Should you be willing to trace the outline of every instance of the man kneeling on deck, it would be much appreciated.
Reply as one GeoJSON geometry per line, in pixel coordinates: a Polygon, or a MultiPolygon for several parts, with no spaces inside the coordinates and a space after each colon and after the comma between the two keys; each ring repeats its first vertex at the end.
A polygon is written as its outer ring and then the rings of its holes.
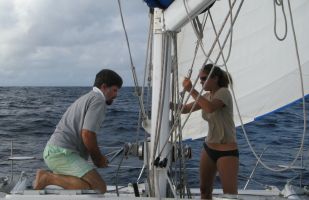
{"type": "Polygon", "coordinates": [[[98,146],[96,134],[98,133],[101,125],[105,118],[106,105],[111,105],[122,85],[122,79],[118,74],[111,70],[103,69],[96,75],[93,90],[77,99],[67,110],[62,117],[46,146],[43,154],[44,160],[51,172],[41,169],[37,171],[34,185],[34,189],[42,189],[49,185],[57,185],[67,189],[94,189],[104,193],[106,192],[106,184],[97,171],[87,161],[90,154],[93,162],[98,168],[108,167],[108,160],[101,152],[98,146]]]}

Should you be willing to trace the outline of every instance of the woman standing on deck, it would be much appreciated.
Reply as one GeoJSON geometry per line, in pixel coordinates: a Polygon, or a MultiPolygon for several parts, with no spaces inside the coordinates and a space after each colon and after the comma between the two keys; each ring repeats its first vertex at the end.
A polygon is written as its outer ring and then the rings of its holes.
{"type": "MultiPolygon", "coordinates": [[[[208,63],[200,72],[199,76],[201,84],[204,85],[204,89],[207,93],[197,98],[199,94],[194,88],[190,94],[195,100],[195,101],[185,105],[182,113],[189,113],[195,102],[196,104],[192,111],[202,110],[202,117],[208,122],[209,128],[208,135],[204,143],[204,147],[201,153],[200,162],[200,183],[201,199],[211,199],[212,197],[213,184],[215,179],[216,174],[218,171],[224,194],[237,194],[237,182],[239,159],[239,154],[237,146],[235,125],[233,119],[233,103],[231,94],[228,89],[229,81],[228,74],[218,67],[208,63]],[[211,76],[207,79],[212,69],[211,76]],[[207,80],[206,84],[203,83],[207,80]]],[[[190,80],[186,78],[183,82],[183,86],[186,91],[190,92],[192,88],[192,84],[190,80]]]]}

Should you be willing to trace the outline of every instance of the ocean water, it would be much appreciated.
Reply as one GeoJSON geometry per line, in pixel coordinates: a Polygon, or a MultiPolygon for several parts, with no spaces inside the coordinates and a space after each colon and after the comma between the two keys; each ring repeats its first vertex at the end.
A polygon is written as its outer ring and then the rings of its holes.
{"type": "MultiPolygon", "coordinates": [[[[11,162],[7,160],[11,153],[11,141],[13,141],[13,156],[34,156],[36,160],[26,161],[15,161],[13,167],[13,173],[17,174],[24,170],[29,177],[29,186],[35,176],[36,170],[40,168],[47,169],[42,158],[42,153],[46,143],[67,107],[79,97],[89,91],[91,87],[0,87],[0,176],[7,176],[11,171],[11,162]]],[[[289,164],[294,158],[299,148],[302,136],[303,126],[302,106],[299,101],[289,106],[273,113],[245,126],[249,139],[257,153],[261,154],[266,148],[261,160],[271,167],[289,164]]],[[[105,153],[116,150],[126,143],[144,139],[144,132],[138,128],[138,121],[139,109],[138,102],[132,87],[125,87],[120,90],[119,96],[112,105],[108,107],[106,118],[98,138],[101,150],[105,153]]],[[[266,169],[259,164],[247,188],[258,189],[264,188],[270,185],[274,185],[282,189],[285,183],[290,180],[295,184],[300,184],[300,173],[303,185],[309,185],[309,137],[307,132],[302,163],[306,170],[302,174],[298,171],[273,172],[266,169]]],[[[137,158],[130,156],[122,160],[122,155],[111,161],[110,167],[98,170],[108,184],[113,185],[117,179],[119,185],[125,185],[137,181],[143,162],[137,158]],[[121,167],[117,170],[120,163],[121,167]]],[[[248,146],[241,129],[237,127],[237,133],[240,155],[239,188],[243,188],[255,165],[256,161],[248,146]]],[[[191,187],[199,187],[199,157],[202,146],[203,139],[192,141],[184,141],[192,148],[193,158],[186,162],[188,182],[191,187]]],[[[309,118],[309,98],[307,98],[307,118],[309,118]]],[[[221,187],[218,177],[215,183],[216,188],[221,187]]],[[[301,165],[301,161],[297,160],[296,165],[301,165]]],[[[146,178],[144,174],[142,180],[146,178]]]]}

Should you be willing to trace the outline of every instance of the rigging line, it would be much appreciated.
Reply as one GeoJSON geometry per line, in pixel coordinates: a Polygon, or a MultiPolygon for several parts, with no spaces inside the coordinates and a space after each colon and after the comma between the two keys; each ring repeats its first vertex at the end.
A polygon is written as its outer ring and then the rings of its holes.
{"type": "Polygon", "coordinates": [[[120,13],[122,24],[123,29],[125,34],[126,41],[128,49],[129,56],[131,65],[131,69],[135,86],[135,91],[138,97],[139,105],[142,112],[143,118],[146,119],[146,115],[143,102],[142,102],[139,89],[138,81],[136,73],[135,66],[134,66],[131,52],[130,45],[124,21],[122,11],[120,0],[118,0],[119,11],[120,13]]]}
{"type": "MultiPolygon", "coordinates": [[[[177,52],[177,38],[175,34],[174,34],[172,38],[173,43],[174,55],[176,55],[175,58],[173,66],[173,83],[175,90],[173,90],[172,102],[175,103],[174,106],[174,111],[176,112],[176,99],[178,103],[179,101],[180,100],[176,97],[179,97],[179,93],[178,76],[178,70],[177,65],[178,67],[177,52]]],[[[180,161],[179,174],[183,175],[185,177],[179,179],[180,185],[184,186],[187,185],[186,180],[186,172],[185,165],[182,165],[183,161],[181,158],[180,161]],[[182,174],[182,170],[183,168],[183,172],[182,174]]],[[[172,120],[174,123],[178,123],[178,128],[181,136],[181,130],[179,125],[180,121],[180,118],[178,122],[175,122],[174,119],[173,114],[172,116],[172,120]]],[[[184,195],[179,197],[184,197],[185,195],[185,194],[183,186],[179,191],[181,196],[182,193],[184,195]]],[[[179,140],[179,144],[181,150],[182,148],[182,139],[180,135],[179,140]]],[[[175,175],[175,179],[177,180],[176,173],[175,175]]],[[[176,140],[175,138],[175,142],[176,144],[176,140]]],[[[175,165],[175,169],[177,169],[176,167],[175,165]]],[[[176,131],[175,134],[177,134],[176,131]]]]}
{"type": "MultiPolygon", "coordinates": [[[[207,54],[206,53],[202,40],[199,36],[198,31],[195,26],[192,18],[190,17],[188,9],[188,5],[186,4],[186,0],[183,0],[184,6],[187,13],[187,16],[189,20],[190,21],[195,34],[203,52],[206,58],[207,58],[203,65],[204,66],[208,60],[213,64],[214,63],[210,58],[211,52],[207,54]]],[[[232,9],[230,5],[230,13],[229,11],[231,18],[231,22],[232,20],[232,9]]],[[[227,19],[225,19],[224,25],[222,26],[223,28],[225,24],[227,19]]],[[[236,0],[235,0],[233,4],[233,8],[236,1],[236,0]]],[[[231,49],[231,47],[229,50],[230,53],[231,49]]],[[[221,36],[221,32],[220,30],[220,34],[221,36]]],[[[232,36],[232,34],[230,35],[232,36]]],[[[231,38],[232,41],[232,37],[231,38]]],[[[219,38],[218,39],[219,41],[219,38]]]]}
{"type": "MultiPolygon", "coordinates": [[[[147,54],[145,65],[144,75],[144,79],[142,91],[142,98],[144,98],[144,91],[146,82],[146,78],[147,68],[148,70],[148,75],[147,84],[148,82],[146,101],[146,108],[147,110],[145,111],[148,118],[149,109],[150,95],[150,87],[152,64],[152,57],[153,33],[153,20],[154,16],[152,12],[150,12],[149,29],[148,33],[147,50],[147,54]]],[[[147,179],[146,179],[149,186],[150,186],[149,157],[150,156],[146,156],[146,161],[148,170],[146,170],[147,175],[147,179]]],[[[146,132],[145,130],[144,138],[145,150],[145,154],[148,155],[149,155],[149,147],[147,144],[147,139],[148,137],[146,132]]],[[[151,187],[149,187],[149,192],[150,194],[154,192],[153,191],[151,187]]],[[[142,168],[141,172],[141,174],[143,170],[142,168]]],[[[138,178],[137,183],[139,180],[138,178]]]]}
{"type": "Polygon", "coordinates": [[[172,191],[174,198],[177,198],[177,196],[175,188],[173,187],[174,185],[170,179],[168,175],[169,174],[165,174],[167,180],[170,186],[171,191],[172,191]]]}
{"type": "Polygon", "coordinates": [[[213,63],[211,59],[210,58],[210,54],[206,54],[206,52],[204,48],[203,43],[197,31],[194,27],[194,24],[192,18],[190,17],[188,7],[186,3],[187,3],[186,0],[183,0],[183,2],[187,15],[188,20],[190,21],[191,25],[192,26],[196,37],[197,37],[198,43],[200,43],[201,48],[205,56],[209,59],[211,63],[213,63]]]}
{"type": "MultiPolygon", "coordinates": [[[[237,112],[241,122],[241,126],[243,130],[244,135],[250,148],[252,152],[256,158],[258,163],[260,162],[261,163],[263,167],[272,171],[273,171],[273,169],[269,167],[261,161],[260,157],[258,156],[257,155],[251,144],[249,140],[245,129],[243,123],[242,119],[236,98],[234,90],[231,84],[232,95],[235,102],[235,105],[237,109],[237,112]]],[[[226,59],[225,59],[223,54],[221,54],[223,60],[225,64],[225,68],[227,73],[229,73],[228,70],[226,63],[226,59]]],[[[215,30],[215,26],[211,14],[210,17],[214,30],[215,30]]],[[[220,42],[218,40],[218,44],[221,51],[222,49],[220,42]]],[[[231,82],[230,78],[228,75],[229,82],[231,82]]]]}
{"type": "MultiPolygon", "coordinates": [[[[178,53],[177,48],[177,35],[175,34],[172,39],[173,41],[174,52],[175,58],[175,62],[173,74],[174,76],[173,82],[176,87],[175,86],[176,91],[174,92],[176,92],[175,96],[178,97],[179,97],[179,86],[178,81],[179,83],[178,76],[178,68],[175,66],[178,66],[178,61],[177,57],[178,53]]],[[[186,166],[184,162],[184,156],[182,153],[182,158],[180,161],[180,166],[181,164],[180,170],[183,169],[183,173],[180,172],[181,175],[183,175],[183,179],[181,179],[181,182],[184,187],[185,185],[187,189],[188,188],[187,183],[187,179],[186,166]]],[[[180,135],[179,138],[179,142],[181,153],[183,148],[182,139],[182,131],[180,126],[181,120],[180,118],[179,121],[177,123],[179,122],[178,129],[180,135]]],[[[190,193],[191,192],[187,191],[187,196],[190,197],[190,193]]],[[[175,141],[177,140],[175,137],[175,141]]],[[[176,131],[175,134],[177,134],[176,131]]],[[[179,103],[179,98],[178,101],[179,103]]]]}
{"type": "MultiPolygon", "coordinates": [[[[225,19],[221,27],[218,35],[220,36],[226,23],[228,18],[229,18],[230,15],[228,14],[225,18],[225,19]]],[[[208,55],[212,54],[213,51],[215,46],[218,39],[218,37],[216,37],[214,42],[213,42],[212,46],[209,51],[208,55]]],[[[235,22],[237,17],[243,2],[244,1],[242,1],[238,9],[235,17],[233,21],[233,25],[235,22]]],[[[202,66],[204,66],[207,62],[209,57],[206,57],[206,59],[202,66]]],[[[232,5],[232,9],[233,8],[236,2],[235,0],[232,5]]],[[[188,96],[185,102],[186,103],[189,99],[189,98],[188,96]]],[[[224,43],[225,44],[227,40],[228,34],[227,36],[224,43]]],[[[180,110],[181,109],[180,104],[178,110],[180,110]]],[[[180,115],[181,113],[182,112],[177,113],[180,115]]],[[[194,86],[196,85],[196,81],[194,85],[194,86]]],[[[190,116],[189,114],[188,118],[190,116]]]]}
{"type": "MultiPolygon", "coordinates": [[[[202,88],[197,98],[188,115],[182,127],[183,128],[188,120],[193,110],[193,109],[202,93],[203,89],[202,88]]],[[[224,22],[213,44],[213,48],[215,45],[215,43],[219,41],[218,38],[219,38],[225,24],[229,16],[229,13],[226,17],[224,22]]],[[[237,18],[244,1],[245,0],[242,0],[238,8],[234,19],[233,20],[232,26],[233,26],[237,18]]],[[[223,44],[223,49],[226,43],[230,33],[231,33],[231,28],[227,35],[223,44]]],[[[215,63],[218,61],[218,57],[223,53],[221,48],[220,51],[215,63]]],[[[198,80],[198,76],[194,83],[193,87],[195,87],[196,84],[198,80]]],[[[233,8],[235,4],[236,1],[234,1],[232,7],[230,8],[233,8]]],[[[206,83],[208,81],[206,80],[203,86],[203,88],[206,83]]],[[[206,64],[207,60],[206,58],[206,60],[203,65],[206,64]]],[[[211,75],[213,69],[210,72],[211,75]]],[[[193,90],[191,90],[189,94],[190,94],[193,90]]],[[[187,102],[189,98],[188,97],[186,101],[187,102]]],[[[182,112],[183,108],[182,108],[180,113],[182,112]]],[[[228,12],[232,12],[232,10],[231,10],[228,12]]],[[[191,95],[187,96],[189,97],[191,95]]]]}
{"type": "MultiPolygon", "coordinates": [[[[197,78],[194,83],[195,84],[193,84],[188,96],[187,97],[185,103],[189,100],[190,95],[194,89],[195,86],[198,80],[197,78]]],[[[197,95],[197,99],[194,103],[190,111],[189,116],[190,116],[191,113],[197,102],[197,101],[201,95],[202,91],[203,93],[203,88],[199,93],[198,97],[197,95]]],[[[166,146],[169,140],[169,138],[168,137],[166,141],[165,141],[164,145],[159,154],[160,156],[166,146]]],[[[170,130],[169,134],[171,137],[171,135],[174,131],[176,127],[174,123],[172,127],[170,130]]],[[[210,74],[206,80],[202,88],[204,87],[204,86],[208,81],[208,80],[212,73],[214,69],[215,68],[212,68],[209,74],[210,74]]],[[[184,108],[184,106],[181,106],[180,112],[178,113],[177,114],[177,119],[181,117],[180,116],[184,108]]],[[[185,121],[183,126],[181,128],[182,130],[183,128],[189,117],[188,116],[185,121]]],[[[179,134],[177,135],[176,136],[175,140],[181,136],[179,134]]]]}
{"type": "MultiPolygon", "coordinates": [[[[232,11],[231,0],[227,1],[229,2],[230,16],[231,21],[230,21],[231,23],[230,28],[229,32],[230,30],[230,41],[228,53],[226,60],[226,64],[227,63],[230,57],[232,49],[233,33],[233,18],[232,11]]],[[[220,67],[224,66],[224,62],[222,65],[218,65],[216,66],[220,67]]],[[[214,61],[217,63],[218,61],[219,60],[214,61]]],[[[208,12],[210,13],[210,9],[208,12]]],[[[218,58],[220,57],[219,55],[218,58]]],[[[219,43],[219,40],[218,41],[219,43]]],[[[222,52],[223,54],[223,51],[222,52]]]]}
{"type": "Polygon", "coordinates": [[[140,180],[145,169],[145,164],[144,164],[138,177],[136,183],[138,184],[140,180]]]}
{"type": "MultiPolygon", "coordinates": [[[[170,46],[170,38],[174,37],[172,32],[168,32],[164,37],[164,49],[162,58],[163,58],[162,60],[164,68],[164,72],[163,76],[162,81],[164,84],[161,83],[161,84],[163,87],[163,89],[161,89],[162,93],[161,92],[162,96],[160,96],[160,99],[162,99],[162,101],[159,102],[161,107],[161,113],[160,118],[159,131],[158,133],[159,137],[157,138],[156,145],[155,144],[156,150],[153,152],[156,152],[159,147],[158,146],[158,145],[160,134],[159,134],[161,127],[163,111],[163,97],[165,95],[166,87],[167,83],[166,78],[168,76],[167,67],[166,67],[168,64],[168,52],[169,52],[171,47],[170,46]]],[[[159,145],[161,145],[160,143],[159,145]]],[[[161,155],[160,153],[159,155],[161,155]]]]}
{"type": "MultiPolygon", "coordinates": [[[[292,162],[286,167],[282,169],[271,168],[262,161],[256,153],[249,140],[245,129],[244,126],[240,112],[238,104],[236,100],[235,93],[233,87],[231,87],[232,92],[234,100],[235,100],[235,104],[237,111],[241,124],[242,129],[245,137],[250,148],[250,149],[256,158],[259,163],[265,168],[271,171],[278,172],[287,171],[285,170],[292,169],[290,168],[294,165],[298,158],[301,151],[302,151],[306,129],[306,120],[304,120],[304,131],[302,140],[301,145],[297,154],[292,162]]],[[[302,77],[300,61],[298,51],[297,43],[296,38],[296,34],[294,34],[295,45],[296,47],[296,51],[298,58],[299,65],[300,71],[301,80],[303,80],[302,77]]],[[[303,81],[301,81],[303,96],[303,104],[304,102],[304,92],[303,81]]],[[[291,9],[290,11],[292,27],[294,27],[293,25],[293,21],[291,9]]],[[[225,61],[224,56],[222,53],[223,60],[225,61]]],[[[227,66],[225,64],[226,68],[227,73],[228,71],[227,66]]],[[[221,46],[219,42],[219,46],[221,50],[221,46]]],[[[229,79],[230,81],[230,77],[228,77],[229,79]]]]}
{"type": "MultiPolygon", "coordinates": [[[[241,8],[244,1],[245,0],[242,0],[236,12],[235,17],[231,25],[231,27],[233,27],[235,22],[237,18],[241,8]]],[[[228,13],[219,31],[219,37],[220,37],[224,27],[230,15],[230,13],[228,13]]],[[[230,12],[232,12],[232,8],[233,9],[236,2],[236,0],[235,0],[232,5],[229,11],[230,12]]],[[[231,33],[231,29],[229,29],[229,31],[224,43],[225,44],[230,33],[231,33]]],[[[211,48],[214,48],[214,46],[219,38],[216,38],[215,42],[214,40],[213,47],[211,48]]],[[[208,61],[207,56],[205,62],[204,60],[203,67],[208,61]]]]}
{"type": "MultiPolygon", "coordinates": [[[[152,65],[152,51],[153,37],[152,39],[153,33],[153,17],[154,17],[153,13],[150,12],[149,29],[148,33],[147,50],[144,73],[144,78],[142,90],[142,98],[144,103],[144,95],[146,82],[146,78],[147,68],[148,70],[148,77],[147,79],[148,83],[146,101],[146,110],[145,110],[147,118],[148,118],[150,97],[150,85],[152,65]]],[[[147,139],[148,137],[146,132],[145,130],[144,138],[145,150],[145,154],[148,155],[149,155],[149,147],[147,144],[147,139]]],[[[149,186],[150,186],[150,176],[149,167],[148,170],[146,170],[147,175],[147,179],[146,179],[149,186]]],[[[149,161],[149,156],[145,156],[146,158],[147,168],[149,165],[148,166],[149,161]]],[[[143,171],[145,167],[145,164],[142,169],[140,175],[141,176],[143,171]]],[[[149,192],[152,193],[152,189],[153,188],[149,187],[149,192]]],[[[137,180],[137,182],[139,182],[140,176],[137,180]]]]}
{"type": "MultiPolygon", "coordinates": [[[[198,36],[197,39],[197,44],[195,50],[195,52],[192,64],[190,69],[188,73],[189,76],[186,77],[190,78],[191,77],[192,69],[196,58],[197,52],[199,45],[201,45],[201,48],[203,48],[203,43],[202,42],[198,36]]],[[[206,18],[204,13],[203,31],[204,30],[206,23],[208,15],[208,11],[206,16],[206,18]]],[[[223,27],[224,27],[228,17],[228,14],[223,24],[219,35],[221,35],[221,33],[223,29],[223,27]]],[[[211,49],[208,54],[208,55],[212,55],[211,54],[215,46],[215,42],[214,42],[212,47],[211,48],[211,49]]],[[[191,22],[191,23],[193,30],[197,32],[196,27],[195,28],[194,23],[191,22]]],[[[190,20],[191,19],[188,12],[186,5],[185,3],[186,13],[187,11],[187,16],[190,20]]],[[[206,60],[204,64],[203,64],[204,66],[207,61],[208,61],[209,57],[206,56],[207,59],[206,60]]],[[[233,7],[234,5],[236,1],[234,1],[233,7]]],[[[213,62],[210,59],[211,63],[213,62]]],[[[203,50],[205,49],[202,49],[202,51],[203,50]]],[[[231,15],[232,17],[232,14],[231,15]]]]}
{"type": "MultiPolygon", "coordinates": [[[[175,42],[176,34],[173,34],[172,37],[172,44],[173,49],[172,56],[171,75],[171,102],[173,103],[172,105],[176,105],[175,103],[177,99],[177,96],[176,96],[178,85],[176,81],[176,76],[178,63],[177,58],[177,48],[175,48],[175,42]]],[[[174,122],[174,113],[172,112],[170,112],[171,116],[171,122],[174,122]]],[[[170,105],[169,103],[169,108],[171,108],[171,103],[170,105]]],[[[171,140],[173,139],[173,135],[172,134],[171,140]]],[[[176,42],[177,44],[177,41],[176,42]]]]}
{"type": "Polygon", "coordinates": [[[302,141],[301,146],[299,152],[299,154],[301,150],[302,152],[300,156],[301,156],[301,167],[303,167],[303,151],[304,141],[306,133],[307,121],[305,96],[303,80],[303,76],[300,59],[298,47],[298,45],[294,23],[293,16],[291,8],[290,1],[288,1],[288,6],[290,15],[290,19],[292,28],[294,41],[296,54],[297,55],[297,59],[299,71],[301,88],[302,88],[302,95],[303,109],[303,113],[304,117],[303,118],[304,124],[302,141]]]}
{"type": "Polygon", "coordinates": [[[118,197],[119,197],[118,180],[119,172],[119,171],[122,163],[125,156],[125,151],[123,151],[123,155],[119,163],[117,170],[116,169],[115,179],[116,193],[118,197]]]}
{"type": "MultiPolygon", "coordinates": [[[[149,100],[150,94],[149,90],[150,86],[150,84],[149,84],[151,73],[152,53],[152,44],[153,24],[153,15],[150,11],[150,16],[148,34],[147,49],[145,62],[144,75],[142,91],[141,96],[142,102],[144,102],[144,98],[146,81],[146,75],[148,70],[148,87],[146,99],[146,107],[145,112],[148,119],[149,100]]],[[[137,181],[138,183],[145,168],[145,164],[141,170],[139,178],[138,177],[137,181]]],[[[141,119],[141,109],[139,112],[139,126],[140,126],[143,119],[141,119]]],[[[149,170],[147,170],[147,180],[148,184],[150,183],[149,176],[149,170]]],[[[147,144],[145,150],[146,156],[147,154],[148,155],[149,149],[147,144]]],[[[147,134],[145,131],[144,138],[145,143],[147,143],[147,134]]],[[[146,162],[149,163],[149,157],[147,156],[146,158],[147,158],[146,162]]],[[[138,138],[135,139],[138,140],[138,138]]]]}
{"type": "MultiPolygon", "coordinates": [[[[187,73],[187,78],[191,78],[192,73],[197,54],[199,48],[200,42],[199,44],[198,40],[197,38],[194,54],[191,65],[187,73]]],[[[202,27],[202,31],[204,31],[208,17],[208,12],[205,12],[204,14],[202,23],[203,23],[202,27]]],[[[179,100],[178,98],[178,103],[175,105],[181,105],[183,104],[183,100],[185,99],[183,99],[185,92],[184,88],[180,94],[178,91],[178,96],[179,96],[183,97],[179,100]]],[[[177,108],[177,110],[174,107],[175,113],[178,113],[175,111],[179,110],[179,108],[177,108]]],[[[181,123],[180,120],[178,120],[179,128],[181,123]]],[[[177,87],[179,81],[175,84],[177,84],[177,87]]],[[[199,16],[195,17],[198,18],[198,17],[199,16]]],[[[175,46],[177,46],[176,44],[175,46]]],[[[177,76],[178,78],[178,75],[177,76]]],[[[175,141],[176,143],[176,140],[175,141]]]]}
{"type": "MultiPolygon", "coordinates": [[[[237,9],[235,16],[233,20],[233,25],[234,25],[239,14],[241,8],[243,4],[244,0],[242,0],[240,3],[238,8],[237,9]]],[[[177,111],[176,119],[177,120],[179,119],[184,108],[183,106],[179,105],[177,111]]],[[[228,18],[229,18],[229,14],[228,14],[225,19],[221,28],[218,34],[219,36],[222,32],[223,26],[224,26],[228,18]]],[[[192,109],[191,109],[184,122],[182,128],[182,130],[188,120],[192,112],[192,109]]],[[[217,36],[210,50],[210,52],[212,52],[215,46],[215,44],[218,39],[218,37],[217,36]]],[[[175,128],[175,124],[171,127],[169,135],[171,135],[175,128]]],[[[159,155],[161,155],[162,152],[168,141],[168,139],[167,139],[159,155]]],[[[225,45],[229,35],[229,32],[223,44],[225,45]]],[[[195,86],[198,80],[198,78],[197,78],[194,83],[192,87],[196,87],[195,86]]],[[[190,96],[188,95],[185,101],[185,103],[187,103],[189,99],[190,96]]],[[[199,94],[197,98],[197,100],[199,99],[201,92],[202,94],[203,89],[202,89],[199,94]]],[[[235,0],[232,5],[232,9],[233,8],[236,2],[235,0]]],[[[203,65],[204,66],[206,62],[207,62],[209,57],[207,57],[207,58],[203,65]]],[[[197,102],[198,101],[195,101],[194,105],[192,106],[193,109],[197,102]]],[[[210,72],[211,74],[212,72],[213,68],[210,72]]],[[[204,84],[206,84],[207,80],[206,80],[204,84]]],[[[191,90],[190,92],[192,92],[191,90]]],[[[219,55],[220,57],[220,54],[219,55]]]]}
{"type": "Polygon", "coordinates": [[[274,4],[273,2],[274,8],[274,33],[276,38],[280,41],[282,41],[286,39],[287,35],[288,28],[287,27],[287,22],[286,13],[285,13],[283,0],[273,0],[274,4]],[[284,17],[285,30],[284,34],[281,38],[278,36],[277,29],[277,18],[276,9],[276,5],[279,6],[281,6],[283,15],[284,17]]]}
{"type": "MultiPolygon", "coordinates": [[[[243,124],[241,115],[239,110],[238,103],[237,104],[235,93],[233,87],[230,87],[232,91],[232,95],[235,102],[235,107],[236,105],[238,115],[240,119],[242,128],[243,130],[244,135],[250,148],[256,158],[259,163],[260,159],[257,155],[250,142],[248,138],[243,124]]],[[[226,71],[228,74],[227,64],[226,66],[226,61],[223,54],[221,54],[223,60],[225,64],[226,71]]],[[[213,21],[211,16],[210,14],[210,18],[214,29],[215,30],[214,22],[213,21]]],[[[269,167],[265,165],[261,161],[261,163],[264,167],[268,169],[269,167]]],[[[218,42],[218,44],[221,51],[222,49],[220,42],[218,42]]],[[[230,78],[228,75],[229,82],[231,82],[230,78]]]]}
{"type": "MultiPolygon", "coordinates": [[[[150,14],[149,26],[148,31],[148,35],[146,56],[144,70],[144,76],[142,88],[141,93],[141,101],[144,102],[144,97],[146,78],[147,70],[149,66],[148,64],[149,58],[150,48],[152,48],[151,35],[152,35],[153,21],[152,23],[153,16],[154,15],[150,14]]],[[[138,143],[139,134],[140,130],[141,127],[143,122],[142,111],[140,110],[139,109],[138,125],[136,139],[136,143],[138,143]]],[[[146,119],[148,119],[148,114],[147,116],[148,110],[148,102],[146,102],[146,104],[145,113],[147,117],[146,119]]],[[[147,140],[147,136],[145,134],[145,141],[147,140]]],[[[149,95],[149,93],[147,93],[147,98],[149,95]]],[[[148,101],[148,98],[147,99],[148,101]]]]}
{"type": "MultiPolygon", "coordinates": [[[[225,46],[227,40],[225,40],[222,46],[219,40],[217,40],[218,45],[220,50],[218,55],[215,61],[217,63],[221,55],[224,62],[222,66],[224,66],[226,68],[227,65],[225,64],[228,62],[227,58],[224,57],[223,48],[224,50],[225,46]]],[[[211,14],[209,10],[210,21],[211,20],[212,27],[216,36],[217,38],[218,36],[218,34],[211,14]]],[[[230,32],[232,35],[233,26],[233,24],[230,28],[230,32]]],[[[233,83],[231,82],[233,81],[229,80],[230,83],[233,83]]],[[[228,37],[229,36],[225,37],[228,38],[228,37]]],[[[227,55],[230,56],[230,55],[231,54],[227,55]]],[[[231,49],[231,44],[230,47],[231,49]]],[[[227,69],[226,70],[228,73],[227,69]]],[[[229,1],[230,3],[230,0],[229,1]]]]}
{"type": "MultiPolygon", "coordinates": [[[[199,44],[198,40],[197,38],[196,45],[193,58],[190,69],[188,71],[187,77],[190,78],[192,74],[192,71],[196,58],[200,42],[199,44]]],[[[208,16],[208,12],[204,12],[206,13],[204,14],[202,24],[203,22],[202,28],[201,30],[203,31],[205,27],[207,20],[208,16]]],[[[183,92],[184,94],[184,91],[183,92]]]]}
{"type": "Polygon", "coordinates": [[[208,17],[208,12],[205,12],[204,14],[202,24],[203,22],[203,32],[204,30],[205,29],[208,17]]]}
{"type": "Polygon", "coordinates": [[[263,150],[262,152],[259,156],[259,158],[254,167],[251,173],[250,172],[250,176],[249,176],[245,185],[243,188],[243,190],[246,190],[249,183],[250,183],[251,179],[253,179],[253,176],[257,167],[259,163],[259,161],[263,155],[266,150],[267,150],[268,146],[266,146],[263,150]]]}
{"type": "MultiPolygon", "coordinates": [[[[195,50],[194,53],[194,55],[190,69],[188,71],[187,77],[190,78],[192,73],[192,71],[196,58],[198,50],[200,43],[199,44],[198,40],[197,38],[195,50]]],[[[207,20],[208,16],[208,12],[204,12],[206,13],[204,14],[202,23],[203,23],[202,27],[201,29],[203,33],[207,20]]],[[[198,17],[199,16],[195,17],[198,18],[198,17]]]]}
{"type": "MultiPolygon", "coordinates": [[[[219,36],[220,36],[226,23],[228,18],[230,15],[228,14],[225,19],[223,23],[219,32],[219,36]]],[[[217,40],[219,40],[219,38],[216,38],[213,44],[208,53],[208,55],[211,55],[213,51],[217,40]]],[[[215,63],[211,61],[213,60],[210,60],[210,57],[208,56],[204,53],[204,56],[205,54],[206,59],[202,66],[204,66],[208,61],[209,59],[210,61],[210,63],[215,63]]],[[[203,44],[201,40],[200,41],[198,36],[197,38],[197,43],[202,46],[201,47],[203,51],[204,52],[203,44]]],[[[188,12],[187,7],[185,6],[188,6],[184,3],[186,10],[188,18],[191,19],[188,12]]],[[[196,32],[195,28],[191,20],[191,24],[194,31],[196,32]]],[[[233,8],[236,2],[236,0],[233,3],[232,7],[233,8]]],[[[205,19],[205,23],[206,25],[206,21],[205,19]]],[[[190,75],[191,77],[191,72],[190,75]]],[[[231,12],[232,9],[230,11],[231,12]]],[[[192,72],[192,69],[191,70],[192,72]]]]}
{"type": "MultiPolygon", "coordinates": [[[[144,102],[144,97],[146,82],[146,77],[149,77],[147,78],[148,84],[148,90],[150,86],[150,84],[149,83],[151,75],[152,57],[152,44],[153,38],[152,40],[153,30],[153,14],[150,12],[149,28],[148,33],[147,49],[145,65],[144,73],[144,77],[142,91],[142,98],[144,102]],[[146,75],[148,71],[148,76],[146,76],[146,75]]],[[[146,104],[146,108],[145,111],[147,116],[148,116],[149,108],[149,89],[147,92],[146,104]]]]}
{"type": "MultiPolygon", "coordinates": [[[[163,97],[165,94],[165,90],[167,82],[166,83],[167,71],[167,67],[166,67],[168,63],[167,56],[170,47],[169,42],[170,33],[168,32],[167,34],[163,34],[162,37],[162,46],[164,50],[160,53],[162,53],[161,58],[161,79],[160,88],[159,99],[158,108],[155,131],[155,139],[153,149],[152,161],[156,160],[155,159],[156,152],[157,152],[160,135],[161,125],[162,121],[163,109],[163,97]]],[[[154,162],[153,161],[152,166],[154,166],[154,162]]]]}
{"type": "Polygon", "coordinates": [[[197,32],[199,36],[199,38],[201,38],[202,40],[203,36],[203,31],[202,26],[199,20],[198,16],[193,19],[193,24],[195,28],[195,29],[197,32]]]}
{"type": "Polygon", "coordinates": [[[166,45],[166,34],[162,34],[162,38],[161,42],[162,42],[163,51],[161,51],[161,77],[160,81],[159,98],[158,106],[157,111],[157,115],[155,129],[154,144],[152,150],[152,160],[151,158],[152,163],[150,163],[151,167],[152,167],[151,174],[151,179],[156,183],[155,178],[157,179],[157,177],[155,177],[154,162],[155,161],[156,153],[160,136],[161,123],[162,121],[163,105],[162,100],[163,102],[163,98],[162,98],[165,92],[163,92],[164,89],[163,84],[163,82],[165,87],[166,68],[165,65],[166,56],[165,55],[167,50],[166,45]]]}

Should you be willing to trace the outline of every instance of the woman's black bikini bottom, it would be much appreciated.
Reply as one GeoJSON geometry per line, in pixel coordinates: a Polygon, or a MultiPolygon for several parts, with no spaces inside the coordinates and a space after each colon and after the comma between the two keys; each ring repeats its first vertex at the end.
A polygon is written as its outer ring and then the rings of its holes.
{"type": "Polygon", "coordinates": [[[203,144],[205,150],[210,158],[216,163],[219,158],[227,156],[233,156],[238,158],[239,157],[239,153],[238,149],[226,151],[220,151],[209,148],[205,142],[203,144]]]}

